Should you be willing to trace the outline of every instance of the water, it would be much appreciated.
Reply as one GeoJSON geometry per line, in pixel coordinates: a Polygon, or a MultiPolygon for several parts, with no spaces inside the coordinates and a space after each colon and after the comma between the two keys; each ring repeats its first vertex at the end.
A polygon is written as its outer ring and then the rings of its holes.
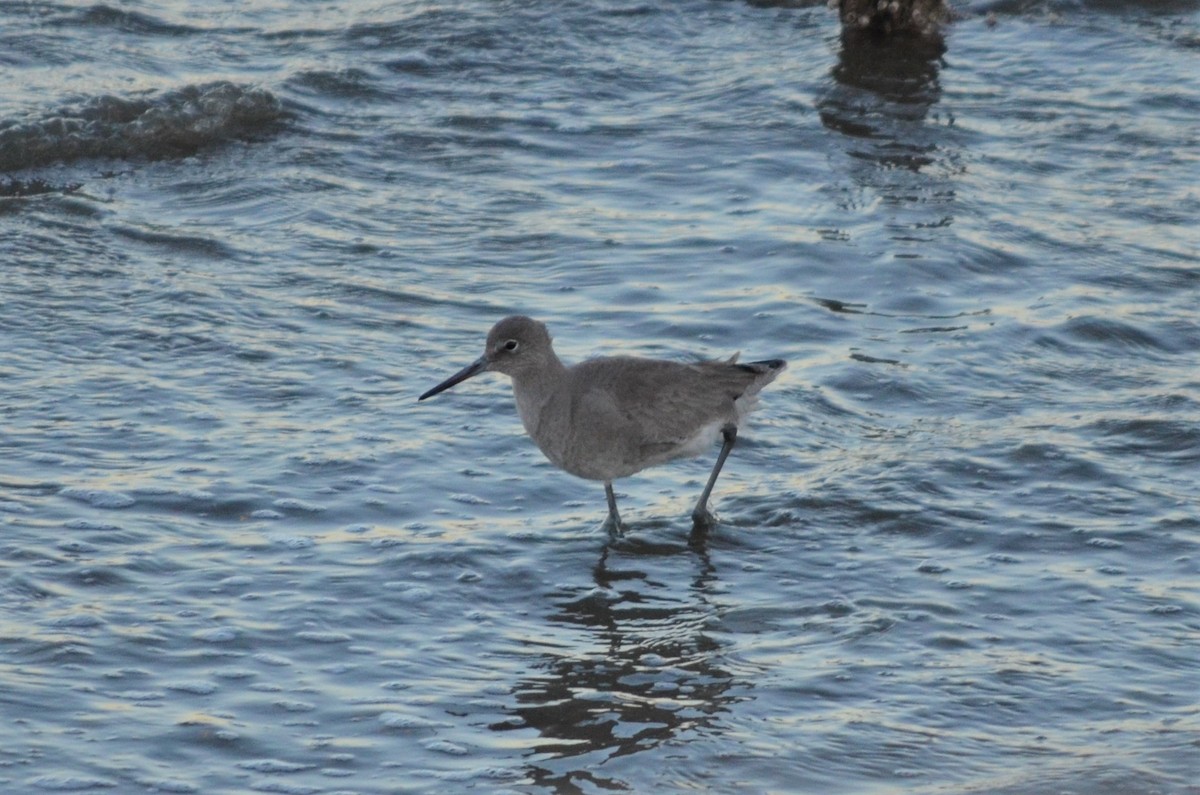
{"type": "Polygon", "coordinates": [[[553,3],[10,3],[0,7],[6,89],[0,101],[0,411],[0,789],[6,792],[389,793],[407,792],[1200,793],[1200,504],[1200,347],[1198,241],[1200,7],[1195,2],[1000,2],[967,7],[939,45],[847,50],[824,3],[578,1],[553,3]],[[789,359],[727,464],[712,501],[722,523],[703,543],[689,543],[689,511],[713,460],[678,462],[617,484],[629,536],[606,547],[602,488],[555,471],[523,436],[503,378],[479,378],[432,403],[415,397],[478,355],[488,326],[516,310],[548,322],[567,361],[600,352],[789,359]]]}

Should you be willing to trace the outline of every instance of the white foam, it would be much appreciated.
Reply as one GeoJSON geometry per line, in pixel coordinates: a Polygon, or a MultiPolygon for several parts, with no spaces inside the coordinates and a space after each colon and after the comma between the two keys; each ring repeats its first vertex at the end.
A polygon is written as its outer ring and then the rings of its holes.
{"type": "Polygon", "coordinates": [[[135,504],[136,500],[132,496],[119,492],[94,489],[83,489],[72,487],[65,487],[59,492],[60,496],[88,503],[97,508],[114,509],[125,508],[135,504]]]}

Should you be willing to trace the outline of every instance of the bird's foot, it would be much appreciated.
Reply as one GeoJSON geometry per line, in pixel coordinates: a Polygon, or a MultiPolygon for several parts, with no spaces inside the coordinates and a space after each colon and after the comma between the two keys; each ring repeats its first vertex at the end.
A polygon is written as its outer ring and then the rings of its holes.
{"type": "Polygon", "coordinates": [[[710,531],[716,526],[716,518],[706,507],[700,506],[692,513],[693,523],[693,529],[689,536],[689,546],[702,551],[706,546],[710,531]]]}
{"type": "Polygon", "coordinates": [[[713,528],[717,523],[716,517],[708,510],[706,506],[699,506],[692,512],[693,526],[695,531],[707,531],[713,528]]]}
{"type": "Polygon", "coordinates": [[[623,536],[628,526],[622,522],[618,514],[610,513],[601,525],[601,529],[605,531],[612,541],[623,536]]]}

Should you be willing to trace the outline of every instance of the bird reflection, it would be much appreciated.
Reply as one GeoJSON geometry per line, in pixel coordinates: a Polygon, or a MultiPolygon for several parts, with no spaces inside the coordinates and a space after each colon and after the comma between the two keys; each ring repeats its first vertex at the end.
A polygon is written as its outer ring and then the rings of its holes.
{"type": "Polygon", "coordinates": [[[545,655],[537,665],[538,672],[518,682],[513,695],[517,704],[508,710],[514,719],[492,726],[494,730],[535,729],[540,735],[530,752],[541,759],[528,767],[529,775],[536,783],[561,792],[626,788],[622,782],[603,778],[597,771],[602,761],[646,751],[683,734],[710,729],[735,698],[730,691],[735,677],[721,666],[721,645],[706,632],[717,612],[711,600],[717,576],[702,539],[694,536],[689,547],[638,540],[615,539],[605,546],[593,572],[593,587],[563,592],[550,619],[575,638],[568,650],[545,655]],[[681,553],[691,556],[695,563],[687,589],[656,580],[652,571],[660,560],[671,560],[662,576],[678,572],[681,553]]]}

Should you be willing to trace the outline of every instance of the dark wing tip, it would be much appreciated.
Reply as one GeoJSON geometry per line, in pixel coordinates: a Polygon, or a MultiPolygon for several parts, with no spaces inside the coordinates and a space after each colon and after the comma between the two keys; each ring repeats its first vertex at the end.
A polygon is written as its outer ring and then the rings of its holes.
{"type": "Polygon", "coordinates": [[[771,371],[779,371],[785,368],[787,364],[786,360],[780,359],[772,359],[733,365],[739,368],[752,373],[761,373],[771,371]]]}

